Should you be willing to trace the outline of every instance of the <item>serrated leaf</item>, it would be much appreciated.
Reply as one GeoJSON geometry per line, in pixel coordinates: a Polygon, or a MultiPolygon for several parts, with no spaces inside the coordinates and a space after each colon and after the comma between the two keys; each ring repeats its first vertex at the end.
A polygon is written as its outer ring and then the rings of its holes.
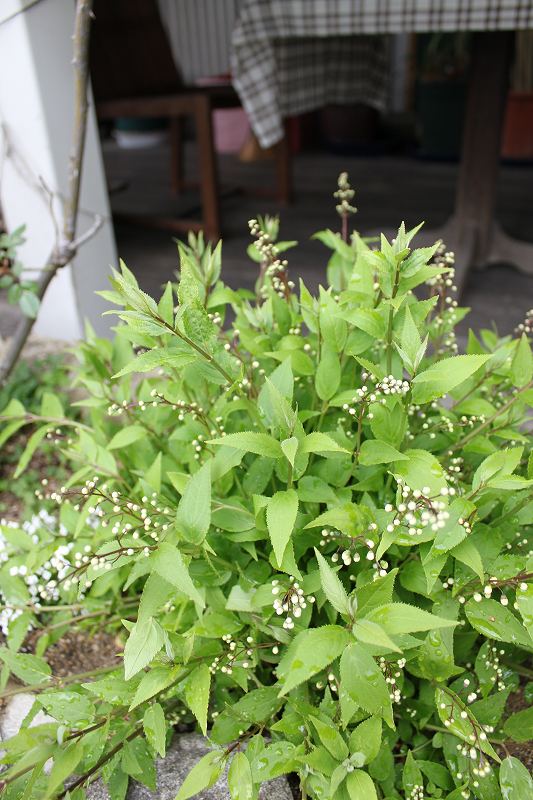
{"type": "Polygon", "coordinates": [[[341,654],[351,640],[350,634],[344,629],[338,626],[328,625],[300,632],[291,643],[287,651],[278,665],[277,673],[282,687],[279,696],[285,695],[294,688],[326,667],[341,654]]]}
{"type": "Polygon", "coordinates": [[[298,496],[296,490],[290,490],[277,492],[268,502],[266,513],[266,518],[269,535],[271,540],[277,562],[281,565],[285,549],[290,539],[296,519],[298,511],[298,496]]]}
{"type": "Polygon", "coordinates": [[[479,723],[473,714],[455,693],[450,689],[444,689],[437,687],[435,691],[435,704],[441,721],[446,724],[447,730],[471,746],[473,734],[483,752],[499,762],[500,760],[498,756],[487,739],[482,740],[477,737],[477,733],[480,729],[479,723]]]}
{"type": "Polygon", "coordinates": [[[348,774],[346,778],[346,787],[350,800],[376,800],[378,799],[374,782],[368,773],[360,769],[356,769],[348,774]]]}
{"type": "Polygon", "coordinates": [[[138,621],[133,627],[126,643],[124,651],[124,667],[126,680],[132,677],[149,664],[162,647],[164,643],[164,633],[161,627],[152,617],[138,621]]]}
{"type": "Polygon", "coordinates": [[[211,681],[211,674],[209,668],[206,664],[199,664],[188,677],[185,683],[184,692],[187,704],[196,718],[204,735],[207,735],[207,717],[210,691],[211,681]]]}
{"type": "Polygon", "coordinates": [[[230,447],[239,450],[273,458],[279,458],[283,456],[283,452],[280,443],[270,435],[262,433],[251,432],[230,433],[224,437],[217,439],[209,440],[207,444],[222,445],[230,447]]]}
{"type": "Polygon", "coordinates": [[[401,453],[394,447],[386,442],[375,439],[370,439],[363,442],[359,455],[359,461],[362,465],[369,466],[408,460],[408,456],[401,453]]]}
{"type": "Polygon", "coordinates": [[[153,558],[154,570],[169,583],[177,588],[203,609],[205,605],[204,599],[194,584],[189,574],[189,572],[177,547],[167,542],[161,542],[153,558]]]}
{"type": "Polygon", "coordinates": [[[380,625],[389,635],[393,635],[425,631],[439,628],[452,627],[457,625],[456,621],[440,617],[405,603],[389,603],[375,608],[366,615],[367,619],[380,625]]]}
{"type": "Polygon", "coordinates": [[[390,727],[394,727],[390,692],[382,672],[376,662],[363,645],[356,643],[351,643],[344,651],[341,658],[340,667],[341,686],[340,690],[341,704],[343,695],[347,695],[355,704],[372,714],[382,716],[390,727]]]}
{"type": "Polygon", "coordinates": [[[198,471],[191,476],[185,488],[179,503],[176,516],[176,523],[186,540],[194,544],[200,544],[206,537],[211,521],[211,464],[208,459],[198,471]]]}
{"type": "Polygon", "coordinates": [[[412,399],[415,404],[424,404],[443,396],[462,383],[477,371],[490,357],[489,355],[460,355],[440,360],[416,376],[412,382],[412,399]]]}
{"type": "Polygon", "coordinates": [[[499,779],[503,800],[524,800],[533,796],[533,779],[524,765],[515,757],[509,756],[502,761],[499,773],[499,779]]]}
{"type": "Polygon", "coordinates": [[[529,650],[533,650],[533,641],[523,626],[515,616],[510,609],[503,607],[497,600],[487,599],[482,599],[480,603],[470,599],[465,606],[465,612],[468,620],[472,626],[486,637],[524,647],[529,650]]]}
{"type": "Polygon", "coordinates": [[[145,428],[140,425],[130,425],[118,431],[112,438],[107,446],[109,450],[118,449],[125,447],[138,441],[146,436],[147,432],[145,428]]]}
{"type": "Polygon", "coordinates": [[[338,576],[333,570],[318,550],[314,548],[316,558],[318,563],[322,588],[327,598],[333,607],[341,614],[346,615],[350,615],[350,610],[348,598],[346,591],[338,576]]]}
{"type": "Polygon", "coordinates": [[[145,712],[143,719],[143,728],[147,739],[151,746],[164,758],[166,750],[166,727],[164,711],[161,705],[157,702],[150,705],[145,712]]]}
{"type": "Polygon", "coordinates": [[[228,773],[228,787],[230,791],[231,800],[252,800],[254,792],[251,768],[250,763],[245,753],[241,752],[237,752],[234,756],[230,765],[228,773]]]}
{"type": "Polygon", "coordinates": [[[346,453],[350,452],[343,448],[331,437],[326,434],[317,431],[307,435],[300,445],[300,452],[305,453],[335,452],[342,453],[346,453]]]}
{"type": "Polygon", "coordinates": [[[518,343],[512,360],[510,372],[511,381],[516,388],[521,388],[531,382],[533,375],[533,357],[527,336],[523,333],[518,343]]]}
{"type": "Polygon", "coordinates": [[[218,779],[222,772],[223,767],[222,752],[214,750],[208,753],[199,760],[188,773],[179,790],[175,800],[187,800],[202,791],[211,787],[218,779]]]}

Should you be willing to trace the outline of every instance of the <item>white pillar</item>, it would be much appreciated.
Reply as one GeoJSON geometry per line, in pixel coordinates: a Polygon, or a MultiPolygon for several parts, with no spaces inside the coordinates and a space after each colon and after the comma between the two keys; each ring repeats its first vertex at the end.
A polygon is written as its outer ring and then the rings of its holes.
{"type": "MultiPolygon", "coordinates": [[[[0,206],[8,231],[25,223],[27,240],[19,254],[25,267],[41,268],[45,265],[55,242],[54,219],[62,227],[62,200],[67,190],[68,160],[73,122],[73,93],[72,45],[75,5],[74,0],[44,0],[30,5],[28,0],[1,0],[0,12],[0,124],[0,206]],[[54,216],[49,209],[49,200],[40,183],[41,177],[54,196],[54,216]]],[[[38,335],[69,340],[82,337],[84,320],[88,319],[101,335],[108,334],[111,320],[101,315],[108,305],[94,294],[96,290],[108,287],[107,276],[110,266],[118,263],[95,115],[91,101],[82,175],[77,235],[88,229],[98,213],[105,223],[95,236],[82,246],[72,264],[62,269],[52,282],[44,299],[34,330],[38,335]]]]}

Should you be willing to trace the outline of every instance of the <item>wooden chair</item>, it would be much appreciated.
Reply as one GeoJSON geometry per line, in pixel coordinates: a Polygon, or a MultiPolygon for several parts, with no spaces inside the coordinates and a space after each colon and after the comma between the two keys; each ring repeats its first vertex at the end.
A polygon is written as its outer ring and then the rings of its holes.
{"type": "MultiPolygon", "coordinates": [[[[156,0],[95,0],[94,19],[91,35],[91,75],[97,115],[101,120],[122,117],[168,117],[171,148],[171,186],[176,194],[185,187],[183,165],[183,119],[190,116],[194,121],[198,149],[199,179],[202,208],[202,220],[147,215],[135,216],[137,222],[178,232],[203,230],[208,238],[216,241],[220,236],[219,187],[212,127],[212,112],[214,108],[233,107],[240,105],[237,94],[231,86],[189,87],[184,85],[177,68],[160,18],[156,0]]],[[[277,200],[284,205],[290,201],[290,171],[288,147],[285,140],[278,146],[276,154],[277,200]]]]}

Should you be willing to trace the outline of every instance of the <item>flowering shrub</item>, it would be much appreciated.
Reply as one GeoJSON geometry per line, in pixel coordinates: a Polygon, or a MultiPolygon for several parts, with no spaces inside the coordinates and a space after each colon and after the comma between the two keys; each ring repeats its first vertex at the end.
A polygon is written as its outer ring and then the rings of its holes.
{"type": "Polygon", "coordinates": [[[124,264],[103,296],[118,307],[119,325],[113,343],[89,335],[79,349],[78,383],[86,390],[83,421],[67,419],[59,403],[50,397],[38,420],[13,403],[2,412],[7,431],[39,422],[23,460],[50,433],[74,466],[69,483],[50,494],[55,522],[43,533],[3,524],[5,560],[0,571],[6,645],[0,649],[3,686],[11,674],[35,690],[34,714],[42,708],[56,721],[28,728],[3,744],[5,798],[83,798],[88,784],[101,774],[113,800],[124,799],[130,778],[155,788],[155,756],[164,756],[177,723],[200,727],[213,747],[176,790],[178,800],[185,800],[213,784],[226,768],[233,800],[253,800],[262,782],[286,773],[298,773],[303,798],[343,800],[462,798],[525,800],[533,791],[528,770],[505,750],[532,735],[531,709],[509,714],[506,702],[522,681],[525,697],[532,696],[526,662],[533,649],[533,562],[529,540],[533,517],[533,462],[525,421],[533,396],[533,360],[526,332],[517,340],[487,331],[469,335],[466,355],[458,355],[453,326],[467,313],[454,301],[453,258],[441,245],[414,250],[403,224],[392,242],[382,237],[379,247],[347,231],[353,193],[343,177],[337,195],[344,236],[325,230],[316,235],[332,252],[328,265],[329,287],[312,296],[302,281],[296,293],[280,254],[275,219],[250,221],[260,267],[256,294],[230,290],[219,281],[221,251],[193,238],[180,248],[181,272],[176,298],[170,283],[158,304],[141,290],[124,264]],[[57,682],[43,657],[48,644],[72,626],[123,631],[124,664],[57,682]],[[37,636],[36,655],[19,651],[29,629],[37,636]]]}

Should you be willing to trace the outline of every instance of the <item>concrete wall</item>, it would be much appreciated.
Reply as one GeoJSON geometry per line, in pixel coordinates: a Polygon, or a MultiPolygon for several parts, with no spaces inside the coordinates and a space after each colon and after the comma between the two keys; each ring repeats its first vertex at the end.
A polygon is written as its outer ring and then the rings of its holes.
{"type": "MultiPolygon", "coordinates": [[[[41,269],[46,263],[55,241],[54,222],[49,207],[49,199],[40,182],[42,178],[53,194],[54,215],[58,225],[62,227],[62,200],[67,188],[68,161],[73,121],[72,37],[75,5],[74,0],[44,0],[30,5],[28,0],[2,0],[0,8],[0,202],[3,218],[9,230],[25,223],[27,240],[20,253],[24,266],[41,269]]],[[[103,336],[109,331],[110,317],[100,317],[107,305],[93,293],[98,289],[107,288],[107,273],[117,259],[106,185],[94,112],[91,107],[83,168],[77,235],[90,227],[96,213],[104,217],[104,224],[95,237],[82,246],[72,266],[65,267],[52,282],[44,301],[34,330],[40,335],[70,340],[81,337],[86,317],[103,336]]]]}

